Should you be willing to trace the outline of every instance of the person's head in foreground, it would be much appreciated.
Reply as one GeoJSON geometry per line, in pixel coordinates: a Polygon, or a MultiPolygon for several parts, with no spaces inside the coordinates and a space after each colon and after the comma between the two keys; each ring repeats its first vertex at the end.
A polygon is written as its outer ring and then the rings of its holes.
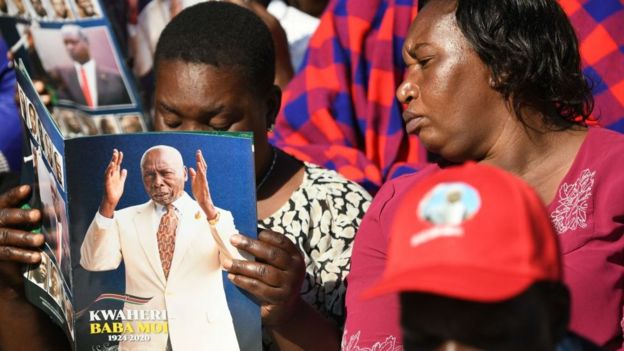
{"type": "Polygon", "coordinates": [[[250,131],[254,132],[255,158],[257,169],[266,169],[271,160],[271,151],[266,131],[272,124],[278,111],[281,99],[281,90],[273,84],[275,73],[275,55],[271,35],[265,24],[252,12],[240,6],[224,2],[206,2],[187,8],[176,16],[162,32],[155,53],[155,129],[162,131],[167,130],[250,131]]]}
{"type": "Polygon", "coordinates": [[[566,334],[569,315],[569,293],[562,281],[562,270],[557,238],[543,204],[534,191],[519,178],[494,167],[472,163],[448,168],[424,180],[403,196],[402,203],[392,222],[387,265],[382,280],[365,293],[365,298],[382,294],[400,292],[401,322],[405,350],[465,350],[552,351],[566,334]],[[464,218],[460,222],[432,220],[432,213],[439,218],[457,218],[459,208],[464,218]],[[455,206],[447,201],[448,194],[460,194],[461,207],[455,206]]]}
{"type": "Polygon", "coordinates": [[[397,90],[397,97],[406,107],[403,115],[408,133],[417,135],[427,149],[449,161],[481,160],[488,157],[510,133],[548,132],[554,130],[578,130],[589,117],[593,106],[591,91],[581,71],[581,63],[575,31],[556,0],[425,0],[418,3],[421,9],[411,26],[403,47],[403,57],[407,67],[406,76],[397,90]]]}
{"type": "Polygon", "coordinates": [[[184,185],[188,177],[187,170],[183,163],[183,157],[178,150],[172,147],[164,145],[157,145],[146,150],[141,159],[141,168],[143,181],[146,192],[155,203],[165,206],[174,202],[184,193],[184,185]]]}

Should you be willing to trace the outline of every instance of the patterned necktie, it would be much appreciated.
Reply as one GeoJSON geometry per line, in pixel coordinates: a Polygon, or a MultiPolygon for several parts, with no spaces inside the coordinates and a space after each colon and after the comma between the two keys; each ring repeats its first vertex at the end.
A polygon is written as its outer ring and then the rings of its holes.
{"type": "Polygon", "coordinates": [[[157,233],[157,237],[159,253],[163,270],[166,278],[168,278],[169,272],[171,266],[175,245],[176,230],[178,222],[178,219],[175,213],[174,205],[170,204],[166,206],[166,213],[162,216],[157,233]]]}
{"type": "Polygon", "coordinates": [[[81,66],[80,69],[81,78],[82,82],[82,86],[81,86],[84,97],[88,107],[94,107],[94,106],[91,95],[91,91],[89,85],[89,84],[84,67],[81,66]]]}

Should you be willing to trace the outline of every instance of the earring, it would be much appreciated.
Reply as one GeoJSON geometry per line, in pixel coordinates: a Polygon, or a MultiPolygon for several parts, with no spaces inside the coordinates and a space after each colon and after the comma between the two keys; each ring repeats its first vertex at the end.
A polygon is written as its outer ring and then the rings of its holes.
{"type": "Polygon", "coordinates": [[[494,89],[496,87],[496,83],[492,77],[490,76],[488,80],[489,86],[494,89]]]}

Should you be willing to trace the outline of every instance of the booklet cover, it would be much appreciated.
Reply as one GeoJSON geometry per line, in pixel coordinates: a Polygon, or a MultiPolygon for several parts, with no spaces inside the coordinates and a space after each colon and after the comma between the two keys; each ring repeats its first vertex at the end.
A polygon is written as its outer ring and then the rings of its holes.
{"type": "Polygon", "coordinates": [[[51,99],[52,115],[65,138],[89,135],[128,133],[146,131],[148,121],[144,116],[141,101],[133,76],[124,61],[124,49],[119,44],[103,5],[108,5],[97,0],[12,0],[0,2],[0,26],[4,39],[10,47],[9,55],[23,60],[30,77],[44,85],[51,99]]]}
{"type": "Polygon", "coordinates": [[[40,99],[21,61],[17,68],[18,93],[27,143],[23,171],[25,180],[35,185],[30,207],[42,209],[44,220],[40,231],[47,237],[41,264],[24,271],[28,299],[48,314],[66,333],[78,350],[261,350],[260,306],[244,292],[232,284],[221,267],[221,256],[249,259],[231,245],[228,238],[237,233],[255,237],[257,232],[253,158],[253,139],[251,133],[147,133],[93,136],[65,139],[40,99]]]}

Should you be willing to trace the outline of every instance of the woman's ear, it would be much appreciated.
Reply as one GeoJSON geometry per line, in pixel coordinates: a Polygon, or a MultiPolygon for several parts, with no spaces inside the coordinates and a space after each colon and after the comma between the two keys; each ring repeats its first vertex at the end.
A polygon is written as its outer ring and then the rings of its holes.
{"type": "Polygon", "coordinates": [[[279,112],[281,105],[282,96],[282,92],[279,86],[273,85],[267,97],[266,104],[267,102],[267,110],[265,118],[267,130],[271,130],[276,120],[277,115],[279,112]]]}

